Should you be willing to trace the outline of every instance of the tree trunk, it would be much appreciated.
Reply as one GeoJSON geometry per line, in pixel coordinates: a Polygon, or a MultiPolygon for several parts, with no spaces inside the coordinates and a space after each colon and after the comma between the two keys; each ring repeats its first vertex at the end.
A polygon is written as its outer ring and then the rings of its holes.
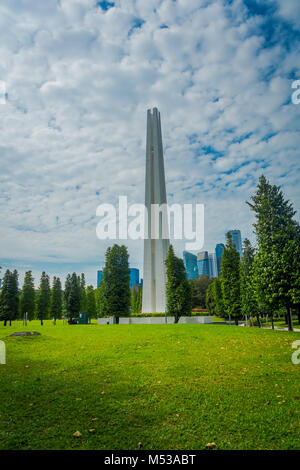
{"type": "Polygon", "coordinates": [[[234,318],[235,324],[237,327],[238,325],[238,317],[236,317],[234,318]]]}
{"type": "Polygon", "coordinates": [[[43,319],[41,319],[41,325],[43,325],[43,319]]]}
{"type": "Polygon", "coordinates": [[[10,319],[10,327],[12,323],[12,322],[10,319]]]}
{"type": "Polygon", "coordinates": [[[300,308],[298,305],[297,311],[298,321],[299,326],[300,324],[300,308]]]}
{"type": "Polygon", "coordinates": [[[175,315],[174,323],[177,324],[179,321],[179,316],[177,315],[175,315]]]}
{"type": "Polygon", "coordinates": [[[261,328],[260,316],[258,314],[256,317],[257,319],[259,328],[261,328]]]}
{"type": "Polygon", "coordinates": [[[7,324],[7,320],[4,320],[4,326],[8,325],[7,324]]]}
{"type": "Polygon", "coordinates": [[[289,324],[288,319],[288,315],[286,312],[284,316],[285,318],[285,323],[288,325],[289,324]]]}
{"type": "Polygon", "coordinates": [[[293,325],[292,314],[292,310],[290,306],[288,306],[287,309],[288,326],[288,330],[291,331],[293,331],[293,325]]]}
{"type": "Polygon", "coordinates": [[[274,330],[274,319],[272,314],[271,318],[272,330],[274,330]]]}

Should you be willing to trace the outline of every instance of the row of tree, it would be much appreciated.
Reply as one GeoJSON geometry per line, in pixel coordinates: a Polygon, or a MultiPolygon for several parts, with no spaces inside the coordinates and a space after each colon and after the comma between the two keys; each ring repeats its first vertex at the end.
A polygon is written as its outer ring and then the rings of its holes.
{"type": "Polygon", "coordinates": [[[289,330],[293,329],[292,312],[297,311],[300,324],[300,229],[299,224],[294,218],[295,212],[291,203],[285,199],[280,187],[269,183],[264,176],[260,176],[256,192],[247,203],[255,215],[255,222],[254,227],[257,240],[257,247],[253,248],[248,238],[244,242],[243,256],[241,260],[232,240],[231,236],[228,232],[221,265],[221,274],[220,279],[214,279],[207,289],[206,296],[206,301],[209,311],[221,317],[232,317],[236,323],[245,315],[249,318],[256,317],[259,325],[261,314],[268,315],[274,328],[274,314],[285,308],[285,315],[289,330]]]}
{"type": "Polygon", "coordinates": [[[35,289],[33,276],[31,270],[25,273],[23,288],[19,292],[18,274],[16,270],[13,271],[7,270],[4,275],[0,297],[0,320],[4,320],[4,325],[19,318],[25,318],[28,320],[39,319],[43,325],[44,319],[53,318],[54,322],[64,316],[73,318],[78,316],[79,312],[87,312],[92,319],[97,316],[95,289],[91,285],[86,288],[84,274],[79,276],[75,273],[67,275],[64,292],[59,277],[54,277],[51,288],[49,275],[44,272],[42,273],[38,290],[35,289]]]}
{"type": "MultiPolygon", "coordinates": [[[[257,241],[257,249],[252,247],[249,240],[244,240],[244,252],[241,260],[228,232],[221,265],[221,277],[212,281],[207,278],[191,282],[187,281],[183,260],[176,257],[172,246],[170,246],[166,262],[167,282],[166,286],[167,314],[174,315],[176,323],[182,315],[190,315],[194,303],[203,305],[205,294],[207,308],[212,313],[225,318],[233,318],[236,323],[244,316],[259,318],[262,313],[269,315],[273,324],[274,313],[285,307],[288,329],[293,330],[292,310],[297,309],[300,313],[300,226],[294,219],[295,212],[290,202],[285,200],[280,187],[270,185],[263,175],[259,181],[256,192],[248,204],[255,215],[256,221],[254,225],[257,241]]],[[[103,316],[128,316],[131,312],[136,313],[140,312],[142,304],[142,289],[130,290],[129,256],[126,246],[115,245],[107,249],[103,277],[99,286],[95,291],[92,286],[85,287],[84,273],[79,276],[75,273],[67,276],[63,292],[59,278],[54,277],[51,289],[49,276],[43,271],[38,292],[34,288],[34,282],[31,271],[26,272],[21,296],[18,290],[18,272],[7,270],[4,277],[0,300],[0,318],[6,323],[26,314],[28,319],[39,318],[42,324],[45,318],[60,318],[63,314],[72,318],[77,317],[80,312],[88,312],[90,317],[103,316]]]]}

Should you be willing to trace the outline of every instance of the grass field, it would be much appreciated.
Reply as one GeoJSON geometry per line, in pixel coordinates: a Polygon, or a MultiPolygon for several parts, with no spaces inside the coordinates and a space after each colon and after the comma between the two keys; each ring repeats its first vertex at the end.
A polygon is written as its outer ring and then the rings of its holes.
{"type": "Polygon", "coordinates": [[[0,449],[138,449],[142,442],[143,449],[204,449],[209,442],[214,442],[217,449],[299,449],[300,365],[292,365],[291,358],[293,341],[300,338],[300,334],[220,325],[132,325],[86,326],[52,325],[50,321],[42,327],[34,321],[27,328],[14,322],[13,327],[0,327],[0,339],[5,341],[7,349],[7,365],[0,365],[0,449]],[[8,337],[13,332],[27,330],[41,331],[42,336],[30,337],[8,337]],[[82,437],[72,436],[78,430],[82,437]]]}

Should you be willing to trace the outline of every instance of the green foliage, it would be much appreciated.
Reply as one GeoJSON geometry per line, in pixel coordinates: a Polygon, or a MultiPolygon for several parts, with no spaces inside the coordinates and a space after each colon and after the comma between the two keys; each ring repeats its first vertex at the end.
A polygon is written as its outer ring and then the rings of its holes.
{"type": "Polygon", "coordinates": [[[142,307],[142,286],[137,286],[137,288],[132,288],[131,291],[131,309],[132,313],[138,313],[141,311],[142,307]]]}
{"type": "Polygon", "coordinates": [[[254,261],[253,274],[253,283],[259,304],[268,306],[269,312],[283,305],[287,308],[289,329],[293,328],[292,324],[291,309],[292,305],[297,305],[300,300],[299,280],[300,274],[300,231],[299,224],[294,219],[295,212],[291,203],[285,199],[280,187],[269,183],[264,176],[260,176],[256,192],[248,205],[255,214],[256,222],[254,226],[257,237],[258,251],[254,261]]]}
{"type": "Polygon", "coordinates": [[[71,290],[71,275],[69,274],[68,273],[65,282],[64,295],[63,300],[64,298],[64,311],[67,316],[70,316],[70,313],[68,309],[70,292],[71,290]]]}
{"type": "Polygon", "coordinates": [[[131,311],[134,313],[138,313],[137,300],[137,292],[135,288],[131,289],[131,311]]]}
{"type": "Polygon", "coordinates": [[[67,311],[70,317],[73,318],[77,318],[79,314],[80,310],[81,300],[82,296],[81,295],[81,290],[80,279],[75,272],[74,272],[70,278],[70,282],[69,295],[67,299],[67,311]]]}
{"type": "Polygon", "coordinates": [[[105,315],[115,315],[117,318],[121,316],[128,316],[130,312],[131,297],[130,290],[130,275],[128,259],[129,257],[127,249],[124,245],[120,246],[116,244],[107,249],[105,265],[103,272],[103,278],[100,285],[103,283],[104,303],[104,311],[105,315]]]}
{"type": "Polygon", "coordinates": [[[99,317],[103,317],[105,316],[107,311],[108,311],[108,308],[105,307],[105,301],[106,303],[104,292],[104,285],[103,280],[102,280],[97,288],[96,287],[95,293],[96,309],[98,318],[99,317]]]}
{"type": "Polygon", "coordinates": [[[40,285],[37,297],[37,317],[41,320],[41,324],[43,324],[43,320],[49,318],[50,309],[51,295],[50,280],[48,275],[44,272],[43,272],[41,276],[40,285]]]}
{"type": "Polygon", "coordinates": [[[214,284],[212,283],[210,283],[207,288],[206,293],[206,306],[209,311],[210,316],[211,315],[215,315],[216,313],[216,300],[214,290],[214,284]]]}
{"type": "Polygon", "coordinates": [[[54,319],[54,320],[58,319],[62,317],[63,297],[61,282],[59,277],[53,277],[53,282],[51,296],[51,305],[50,312],[51,310],[51,315],[54,319]]]}
{"type": "Polygon", "coordinates": [[[242,315],[249,317],[255,316],[259,313],[259,309],[258,304],[256,298],[256,294],[253,283],[253,272],[255,254],[255,250],[248,239],[244,239],[244,243],[243,256],[240,263],[240,271],[241,305],[241,311],[242,315]]]}
{"type": "Polygon", "coordinates": [[[189,280],[190,283],[192,288],[192,308],[198,307],[199,308],[206,308],[206,292],[208,288],[208,286],[212,283],[212,279],[208,278],[210,277],[206,275],[201,275],[195,280],[189,280]]]}
{"type": "Polygon", "coordinates": [[[180,316],[186,316],[191,315],[192,301],[192,292],[191,285],[186,278],[186,273],[183,260],[175,256],[172,245],[170,245],[166,262],[166,268],[167,282],[166,286],[167,308],[168,315],[175,315],[175,324],[179,321],[180,316]]]}
{"type": "Polygon", "coordinates": [[[85,276],[82,272],[79,280],[80,286],[80,294],[81,292],[80,299],[80,310],[81,312],[85,312],[88,311],[87,308],[87,303],[85,283],[85,276]]]}
{"type": "Polygon", "coordinates": [[[6,326],[8,320],[11,324],[11,321],[17,319],[18,315],[19,300],[18,285],[18,274],[17,270],[12,271],[7,270],[4,276],[2,285],[0,301],[0,320],[3,320],[6,326]]]}
{"type": "Polygon", "coordinates": [[[86,290],[86,309],[85,311],[89,314],[89,318],[97,318],[97,311],[96,307],[95,294],[94,289],[92,285],[89,285],[86,290]]]}
{"type": "Polygon", "coordinates": [[[35,315],[36,302],[35,295],[34,280],[32,275],[32,271],[27,271],[25,274],[23,287],[21,295],[21,301],[20,303],[22,316],[24,317],[27,312],[27,320],[33,320],[35,315]]]}
{"type": "Polygon", "coordinates": [[[219,278],[215,278],[213,282],[213,292],[215,300],[215,310],[216,316],[221,318],[225,318],[226,316],[223,298],[221,281],[219,278]]]}
{"type": "Polygon", "coordinates": [[[240,257],[238,252],[233,244],[231,235],[228,231],[226,235],[226,245],[223,251],[223,255],[221,265],[221,281],[223,298],[225,313],[233,318],[237,325],[238,320],[241,316],[240,291],[240,271],[239,267],[240,261],[240,257]]]}

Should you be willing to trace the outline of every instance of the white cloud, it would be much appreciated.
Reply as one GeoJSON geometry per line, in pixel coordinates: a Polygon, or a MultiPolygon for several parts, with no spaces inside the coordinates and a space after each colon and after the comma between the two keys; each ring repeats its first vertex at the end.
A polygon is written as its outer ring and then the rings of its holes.
{"type": "MultiPolygon", "coordinates": [[[[14,0],[3,0],[0,7],[0,79],[7,82],[7,105],[0,105],[0,134],[1,176],[0,197],[2,214],[0,255],[6,263],[19,263],[21,274],[32,263],[44,263],[46,270],[63,275],[74,266],[87,269],[89,282],[96,283],[92,265],[103,265],[105,248],[110,244],[96,239],[96,206],[102,202],[116,202],[119,195],[128,195],[131,202],[143,202],[144,191],[146,112],[149,107],[158,106],[161,112],[165,153],[165,164],[169,202],[203,202],[206,208],[205,247],[211,251],[217,242],[224,241],[224,232],[231,228],[240,228],[243,235],[253,239],[250,213],[245,203],[254,190],[257,179],[263,171],[275,184],[280,184],[299,210],[300,201],[297,180],[299,176],[299,108],[290,103],[292,77],[299,71],[300,46],[296,36],[292,47],[286,48],[287,37],[279,34],[276,41],[267,42],[263,15],[249,15],[242,0],[235,0],[231,6],[223,0],[202,1],[186,0],[116,1],[114,7],[104,11],[91,0],[41,2],[14,0]]],[[[292,30],[298,17],[295,9],[297,1],[277,1],[278,8],[273,17],[274,22],[284,21],[292,30]]],[[[128,242],[132,265],[142,268],[142,242],[128,242]]],[[[179,242],[176,249],[184,248],[179,242]]]]}

